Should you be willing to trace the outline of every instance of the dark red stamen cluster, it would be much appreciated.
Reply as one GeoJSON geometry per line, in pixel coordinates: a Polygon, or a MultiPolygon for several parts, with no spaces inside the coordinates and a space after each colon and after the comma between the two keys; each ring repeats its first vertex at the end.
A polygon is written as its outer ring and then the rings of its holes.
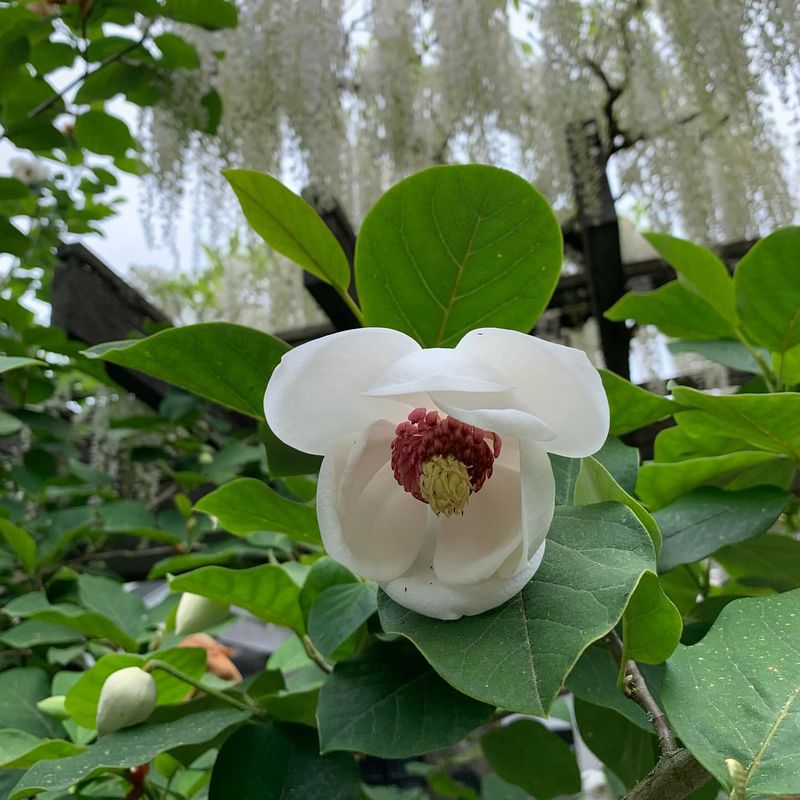
{"type": "Polygon", "coordinates": [[[392,453],[391,464],[396,481],[417,499],[426,502],[420,493],[419,481],[424,463],[436,455],[445,457],[451,455],[465,465],[473,492],[478,492],[492,473],[494,460],[499,456],[502,443],[499,435],[459,421],[451,417],[440,418],[438,411],[427,411],[423,408],[417,408],[408,415],[408,420],[398,424],[391,446],[392,453]],[[489,439],[493,442],[491,448],[485,439],[489,439]]]}

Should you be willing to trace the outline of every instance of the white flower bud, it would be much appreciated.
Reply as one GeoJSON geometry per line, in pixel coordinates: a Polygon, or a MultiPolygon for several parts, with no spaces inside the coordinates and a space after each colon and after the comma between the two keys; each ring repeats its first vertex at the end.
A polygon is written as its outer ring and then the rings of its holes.
{"type": "Polygon", "coordinates": [[[134,725],[147,719],[155,708],[157,693],[156,684],[151,674],[138,667],[133,666],[118,670],[109,676],[104,683],[101,690],[96,717],[96,726],[99,737],[120,729],[134,725]]]}
{"type": "Polygon", "coordinates": [[[19,157],[15,157],[10,160],[10,164],[12,177],[29,186],[38,184],[47,181],[49,177],[49,169],[45,163],[33,158],[19,157]]]}
{"type": "Polygon", "coordinates": [[[199,595],[191,593],[183,593],[179,602],[176,613],[175,630],[178,635],[185,636],[194,633],[201,632],[224,621],[229,616],[229,606],[199,595]]]}

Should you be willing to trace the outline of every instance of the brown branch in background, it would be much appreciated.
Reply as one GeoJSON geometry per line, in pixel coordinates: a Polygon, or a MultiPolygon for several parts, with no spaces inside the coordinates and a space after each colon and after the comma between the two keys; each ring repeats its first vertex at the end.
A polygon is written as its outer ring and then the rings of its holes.
{"type": "MultiPolygon", "coordinates": [[[[661,751],[666,756],[673,754],[679,750],[676,740],[665,715],[648,689],[646,682],[636,662],[628,659],[624,664],[626,694],[645,711],[656,733],[661,751]]],[[[620,664],[623,656],[623,644],[617,633],[612,630],[605,639],[616,661],[620,664]]]]}
{"type": "Polygon", "coordinates": [[[682,800],[707,783],[711,776],[687,749],[680,749],[669,755],[664,755],[655,767],[629,792],[624,796],[623,800],[682,800]]]}

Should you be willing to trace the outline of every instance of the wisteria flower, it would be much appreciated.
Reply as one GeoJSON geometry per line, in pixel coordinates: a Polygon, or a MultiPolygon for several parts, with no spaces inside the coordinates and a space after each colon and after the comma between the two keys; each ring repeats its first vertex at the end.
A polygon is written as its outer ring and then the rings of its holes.
{"type": "Polygon", "coordinates": [[[323,542],[330,556],[362,576],[376,581],[392,599],[410,609],[442,620],[477,614],[507,601],[527,583],[540,565],[554,509],[554,480],[548,453],[581,458],[601,448],[609,429],[609,409],[599,375],[583,352],[510,330],[490,328],[471,331],[453,348],[422,348],[404,333],[379,327],[339,332],[303,345],[287,353],[271,377],[265,395],[265,419],[278,437],[299,450],[324,456],[317,491],[317,511],[323,542]]]}

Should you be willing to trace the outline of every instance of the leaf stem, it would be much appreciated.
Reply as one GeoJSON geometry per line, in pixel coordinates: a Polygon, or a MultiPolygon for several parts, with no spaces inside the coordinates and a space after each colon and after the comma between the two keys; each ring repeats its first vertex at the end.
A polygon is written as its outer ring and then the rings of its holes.
{"type": "MultiPolygon", "coordinates": [[[[650,692],[643,675],[635,661],[626,660],[623,667],[625,694],[642,707],[651,723],[658,739],[661,752],[665,756],[672,756],[680,749],[665,714],[661,709],[650,692]]],[[[623,644],[616,631],[612,630],[605,639],[617,662],[621,662],[623,655],[623,644]]]]}
{"type": "Polygon", "coordinates": [[[747,340],[739,328],[737,326],[734,331],[738,340],[747,350],[756,362],[763,376],[768,389],[771,393],[777,391],[777,389],[771,369],[757,349],[752,346],[747,340]]]}
{"type": "Polygon", "coordinates": [[[361,326],[363,327],[365,323],[363,312],[350,295],[346,288],[336,286],[337,291],[344,301],[361,326]]]}
{"type": "Polygon", "coordinates": [[[144,671],[151,673],[156,670],[161,670],[166,672],[206,694],[222,701],[239,709],[253,713],[258,713],[259,709],[235,698],[219,690],[206,685],[180,670],[167,662],[162,661],[155,659],[147,662],[143,667],[144,671]]]}
{"type": "Polygon", "coordinates": [[[309,636],[304,634],[300,637],[305,651],[309,658],[313,661],[325,672],[329,674],[333,669],[330,663],[328,663],[313,643],[309,636]]]}

